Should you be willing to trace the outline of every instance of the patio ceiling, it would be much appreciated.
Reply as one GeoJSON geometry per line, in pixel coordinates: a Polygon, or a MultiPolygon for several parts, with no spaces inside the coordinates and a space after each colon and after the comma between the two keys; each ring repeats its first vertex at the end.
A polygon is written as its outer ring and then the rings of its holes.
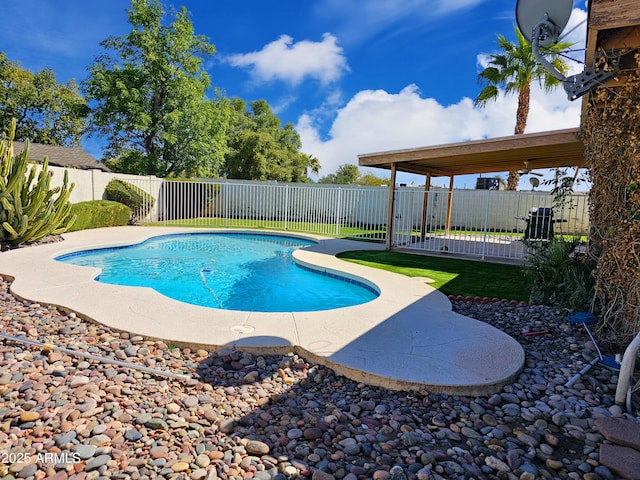
{"type": "Polygon", "coordinates": [[[525,161],[529,162],[528,167],[534,170],[545,168],[584,166],[584,146],[578,135],[579,128],[510,136],[491,139],[366,154],[358,155],[360,166],[385,168],[390,170],[394,164],[397,171],[434,176],[450,176],[511,171],[525,169],[525,161]]]}

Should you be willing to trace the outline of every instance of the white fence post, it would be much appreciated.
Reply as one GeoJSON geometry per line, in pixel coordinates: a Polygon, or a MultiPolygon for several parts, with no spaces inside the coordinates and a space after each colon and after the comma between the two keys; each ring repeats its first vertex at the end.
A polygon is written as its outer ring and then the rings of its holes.
{"type": "Polygon", "coordinates": [[[489,210],[490,198],[491,190],[487,189],[486,191],[485,208],[485,215],[483,225],[483,246],[482,250],[481,259],[484,260],[485,258],[486,250],[487,234],[488,228],[489,210]]]}
{"type": "Polygon", "coordinates": [[[285,184],[285,193],[284,208],[283,229],[287,231],[288,223],[288,218],[290,213],[289,210],[289,186],[285,184]]]}
{"type": "Polygon", "coordinates": [[[228,229],[229,225],[229,214],[230,216],[229,209],[229,193],[228,182],[226,182],[222,185],[224,185],[224,199],[225,219],[225,225],[228,229]]]}
{"type": "Polygon", "coordinates": [[[336,208],[335,213],[335,236],[338,236],[340,232],[340,220],[342,213],[342,188],[338,188],[338,195],[336,208]]]}

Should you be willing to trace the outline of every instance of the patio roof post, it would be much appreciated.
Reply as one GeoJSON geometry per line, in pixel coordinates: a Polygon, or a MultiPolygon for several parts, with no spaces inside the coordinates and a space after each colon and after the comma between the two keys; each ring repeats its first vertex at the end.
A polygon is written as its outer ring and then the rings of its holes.
{"type": "Polygon", "coordinates": [[[391,163],[391,176],[389,182],[388,209],[387,225],[386,240],[386,249],[390,251],[392,244],[392,237],[394,225],[393,219],[395,214],[394,207],[396,175],[396,163],[391,163]]]}
{"type": "Polygon", "coordinates": [[[429,193],[431,177],[431,173],[430,172],[426,174],[424,195],[423,199],[422,214],[421,233],[420,237],[421,241],[424,241],[426,234],[426,230],[427,214],[429,199],[429,193]]]}
{"type": "Polygon", "coordinates": [[[450,235],[451,221],[451,216],[452,206],[453,194],[454,176],[451,174],[450,179],[448,194],[447,207],[446,222],[445,231],[446,235],[450,235]]]}

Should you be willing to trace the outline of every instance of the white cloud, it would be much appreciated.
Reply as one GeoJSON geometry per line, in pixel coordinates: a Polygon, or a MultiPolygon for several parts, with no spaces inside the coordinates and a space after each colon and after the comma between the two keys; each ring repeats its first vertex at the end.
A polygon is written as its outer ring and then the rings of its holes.
{"type": "Polygon", "coordinates": [[[277,115],[286,110],[297,100],[297,96],[293,94],[284,94],[278,98],[276,102],[270,105],[273,113],[277,115]]]}
{"type": "Polygon", "coordinates": [[[561,35],[561,39],[575,44],[573,48],[584,48],[586,44],[587,27],[586,23],[587,17],[587,11],[578,8],[574,8],[566,27],[561,35]]]}
{"type": "Polygon", "coordinates": [[[260,81],[269,81],[278,80],[297,85],[306,79],[311,78],[319,81],[324,85],[337,81],[349,68],[343,50],[337,43],[337,38],[329,33],[325,33],[321,42],[316,42],[309,40],[303,40],[295,43],[290,36],[283,35],[278,39],[266,45],[259,51],[243,54],[230,55],[225,61],[236,67],[250,67],[253,78],[260,81]]]}
{"type": "MultiPolygon", "coordinates": [[[[470,8],[475,6],[486,1],[487,0],[440,0],[435,2],[436,12],[442,15],[447,15],[458,11],[464,9],[470,8]]],[[[426,2],[421,8],[429,8],[430,2],[426,2]]]]}
{"type": "MultiPolygon", "coordinates": [[[[358,154],[369,153],[506,136],[513,134],[515,119],[516,97],[500,95],[496,101],[487,105],[484,109],[475,108],[471,99],[465,97],[455,104],[444,106],[434,99],[422,97],[416,85],[409,85],[396,94],[380,90],[367,90],[358,92],[338,113],[331,128],[328,139],[322,139],[311,115],[305,115],[300,118],[296,127],[301,136],[304,152],[316,156],[321,164],[320,177],[334,172],[341,164],[358,164],[358,154]]],[[[569,102],[562,91],[546,94],[536,85],[532,85],[531,104],[527,132],[545,131],[579,126],[580,102],[569,102]]],[[[472,178],[456,178],[456,187],[472,187],[472,178]]],[[[425,181],[422,177],[404,175],[397,177],[400,182],[425,181]]],[[[372,169],[373,173],[379,176],[388,176],[388,172],[380,169],[372,169]]]]}
{"type": "MultiPolygon", "coordinates": [[[[348,163],[358,164],[357,154],[449,143],[458,141],[482,138],[487,135],[487,111],[474,110],[471,99],[464,98],[457,104],[445,107],[432,98],[423,98],[416,85],[409,85],[398,93],[390,93],[383,90],[367,90],[359,92],[342,108],[338,112],[329,133],[329,140],[323,141],[314,125],[314,119],[308,115],[301,117],[296,128],[301,136],[304,151],[317,157],[322,165],[321,176],[334,172],[341,165],[348,163]]],[[[507,114],[504,108],[497,108],[496,113],[500,116],[508,117],[512,123],[515,116],[515,107],[511,115],[507,114]]],[[[507,121],[499,121],[502,125],[507,125],[507,121]]],[[[378,175],[383,175],[383,171],[377,170],[378,175]]],[[[502,135],[509,133],[502,131],[502,135]]]]}
{"type": "Polygon", "coordinates": [[[400,26],[404,29],[414,27],[421,28],[426,23],[440,19],[445,16],[453,15],[462,10],[471,8],[489,0],[334,0],[324,0],[316,3],[315,7],[318,17],[327,18],[340,23],[339,34],[342,41],[360,43],[372,38],[376,38],[392,25],[400,26]]]}
{"type": "MultiPolygon", "coordinates": [[[[317,157],[321,164],[320,177],[334,172],[341,164],[358,164],[358,154],[451,143],[486,138],[493,138],[512,135],[515,127],[516,97],[501,95],[482,109],[475,108],[471,99],[464,97],[457,103],[446,106],[431,98],[423,97],[416,85],[409,85],[396,94],[381,90],[366,90],[358,92],[337,113],[327,139],[321,138],[314,114],[306,114],[300,118],[296,127],[301,136],[304,151],[317,157]]],[[[580,123],[581,101],[570,102],[562,88],[546,94],[538,84],[532,84],[530,109],[526,133],[577,127],[580,123]]],[[[583,48],[586,26],[582,25],[568,36],[567,40],[576,43],[573,48],[583,48]]],[[[575,8],[566,30],[570,30],[586,17],[586,12],[575,8]]],[[[473,187],[474,176],[470,178],[461,177],[456,179],[456,187],[473,187]]],[[[423,181],[422,177],[405,175],[399,181],[423,181]]],[[[478,56],[479,68],[485,68],[486,53],[478,56]]],[[[582,70],[582,65],[572,63],[570,75],[582,70]]],[[[387,172],[380,169],[372,169],[377,176],[388,176],[387,172]]]]}

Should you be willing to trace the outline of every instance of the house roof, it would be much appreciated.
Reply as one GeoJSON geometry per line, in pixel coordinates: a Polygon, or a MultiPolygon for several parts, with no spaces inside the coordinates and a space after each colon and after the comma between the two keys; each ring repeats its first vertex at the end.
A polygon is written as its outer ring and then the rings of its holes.
{"type": "MultiPolygon", "coordinates": [[[[56,146],[34,143],[29,143],[29,154],[30,160],[40,163],[42,163],[45,157],[48,157],[49,165],[70,168],[74,168],[87,170],[92,169],[98,169],[104,171],[111,171],[104,164],[98,161],[80,147],[74,147],[56,146]]],[[[26,143],[14,141],[13,144],[15,153],[17,154],[23,151],[26,143]]]]}
{"type": "Polygon", "coordinates": [[[526,161],[530,169],[582,166],[584,162],[584,146],[578,135],[578,128],[519,135],[490,139],[375,153],[358,155],[360,166],[376,167],[390,169],[393,163],[398,171],[433,176],[450,176],[522,170],[526,161]]]}

